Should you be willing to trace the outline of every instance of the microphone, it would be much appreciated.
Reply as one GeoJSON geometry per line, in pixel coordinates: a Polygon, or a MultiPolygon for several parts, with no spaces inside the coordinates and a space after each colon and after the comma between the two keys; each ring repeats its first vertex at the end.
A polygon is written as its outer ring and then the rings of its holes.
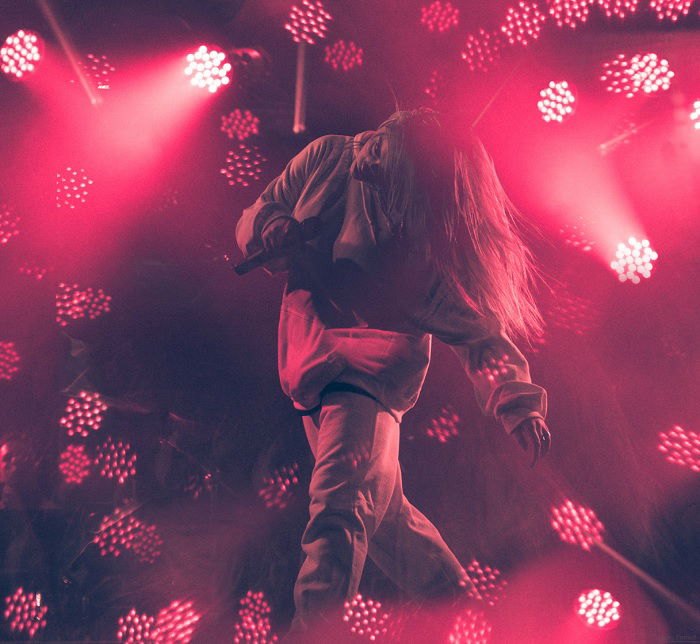
{"type": "MultiPolygon", "coordinates": [[[[262,249],[257,251],[248,256],[243,262],[233,266],[233,270],[239,275],[243,275],[258,267],[263,265],[271,260],[289,255],[291,251],[296,250],[292,247],[285,247],[272,251],[262,249]]],[[[301,241],[305,242],[319,236],[321,232],[321,223],[319,217],[311,217],[300,222],[299,232],[301,241]]]]}

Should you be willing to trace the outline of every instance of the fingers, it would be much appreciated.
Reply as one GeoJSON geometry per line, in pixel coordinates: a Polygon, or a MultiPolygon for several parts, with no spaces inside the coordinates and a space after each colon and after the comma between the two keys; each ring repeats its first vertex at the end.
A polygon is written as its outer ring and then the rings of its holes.
{"type": "Polygon", "coordinates": [[[268,226],[265,230],[262,236],[263,245],[266,251],[271,252],[292,248],[298,245],[301,241],[300,224],[294,220],[287,218],[280,218],[268,226]]]}
{"type": "Polygon", "coordinates": [[[551,445],[551,435],[546,425],[542,419],[538,418],[533,418],[525,421],[518,426],[514,433],[517,440],[524,451],[528,451],[528,447],[532,445],[532,459],[530,465],[531,468],[535,466],[538,461],[548,453],[551,445]]]}

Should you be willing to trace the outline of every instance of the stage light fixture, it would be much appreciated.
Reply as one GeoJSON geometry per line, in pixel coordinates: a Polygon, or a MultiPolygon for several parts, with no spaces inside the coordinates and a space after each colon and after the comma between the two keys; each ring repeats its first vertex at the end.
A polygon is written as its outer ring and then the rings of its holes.
{"type": "Polygon", "coordinates": [[[242,141],[252,136],[259,134],[259,130],[260,120],[249,110],[242,110],[238,108],[232,111],[228,114],[221,117],[221,121],[220,130],[224,133],[231,139],[235,139],[242,141]]]}
{"type": "Polygon", "coordinates": [[[209,48],[205,45],[201,45],[196,51],[186,56],[187,65],[184,70],[184,74],[190,77],[190,83],[194,86],[207,90],[211,93],[215,93],[221,87],[229,84],[231,80],[230,73],[233,67],[226,59],[226,54],[215,48],[209,48]]]}
{"type": "Polygon", "coordinates": [[[68,445],[66,449],[60,454],[59,461],[59,470],[67,484],[81,484],[85,478],[89,476],[93,462],[86,452],[84,445],[68,445]]]}
{"type": "Polygon", "coordinates": [[[93,541],[97,546],[102,556],[112,555],[118,557],[125,551],[132,551],[137,559],[144,563],[153,563],[161,554],[160,548],[163,543],[154,525],[147,525],[137,519],[132,515],[127,515],[123,509],[118,508],[110,515],[105,516],[102,520],[93,541]]]}
{"type": "Polygon", "coordinates": [[[658,254],[650,246],[650,242],[646,239],[638,240],[634,237],[630,237],[626,243],[619,243],[616,252],[616,259],[612,261],[610,265],[612,269],[616,271],[618,275],[618,279],[622,282],[630,281],[634,284],[640,284],[640,276],[649,279],[655,262],[658,258],[658,254]]]}
{"type": "Polygon", "coordinates": [[[655,11],[659,20],[663,20],[668,19],[675,23],[681,17],[687,16],[695,0],[650,0],[650,8],[655,11]]]}
{"type": "Polygon", "coordinates": [[[510,44],[514,45],[519,44],[526,46],[531,42],[539,38],[543,25],[546,20],[546,14],[543,13],[536,2],[528,2],[522,1],[515,7],[511,7],[507,10],[505,22],[500,29],[510,44]]]}
{"type": "Polygon", "coordinates": [[[464,609],[457,617],[449,635],[448,640],[450,644],[490,644],[491,640],[491,635],[493,628],[482,612],[471,609],[464,609]]]}
{"type": "Polygon", "coordinates": [[[125,443],[121,441],[114,442],[110,436],[107,441],[97,448],[97,456],[94,463],[100,467],[100,475],[107,478],[116,480],[120,485],[124,484],[127,478],[132,477],[136,475],[136,464],[137,456],[133,451],[129,443],[125,443]]]}
{"type": "Polygon", "coordinates": [[[146,614],[138,614],[134,607],[124,616],[119,617],[118,622],[117,639],[124,644],[129,644],[150,643],[154,642],[153,633],[155,622],[155,618],[146,614]]]}
{"type": "Polygon", "coordinates": [[[226,178],[229,185],[234,186],[239,185],[247,188],[252,182],[260,180],[262,172],[262,165],[266,160],[258,150],[256,146],[249,147],[243,144],[239,144],[237,149],[229,151],[226,158],[226,165],[220,171],[226,178]]]}
{"type": "Polygon", "coordinates": [[[466,61],[471,71],[481,70],[485,72],[489,70],[500,56],[500,51],[503,45],[501,33],[495,32],[488,32],[482,28],[475,34],[469,34],[465,42],[461,55],[462,59],[466,61]]]}
{"type": "Polygon", "coordinates": [[[295,462],[289,465],[282,466],[274,470],[271,475],[263,478],[263,486],[258,491],[258,495],[263,501],[267,508],[273,508],[282,509],[286,507],[292,498],[299,483],[299,464],[295,462]]]}
{"type": "Polygon", "coordinates": [[[69,166],[64,170],[56,174],[56,207],[62,208],[74,209],[80,205],[85,204],[89,193],[88,188],[93,184],[93,180],[89,178],[86,172],[83,168],[74,168],[69,166]]]}
{"type": "Polygon", "coordinates": [[[91,80],[95,88],[101,90],[107,90],[111,88],[111,78],[116,69],[111,63],[106,55],[96,55],[89,52],[83,60],[78,61],[78,64],[83,71],[86,77],[91,80]]]}
{"type": "Polygon", "coordinates": [[[360,67],[363,63],[364,50],[352,41],[346,42],[343,40],[339,40],[332,45],[326,46],[324,52],[324,61],[330,65],[335,70],[341,70],[346,72],[356,67],[360,67]]]}
{"type": "Polygon", "coordinates": [[[685,429],[679,425],[675,425],[667,432],[659,432],[659,439],[658,450],[664,454],[665,458],[668,462],[688,468],[695,472],[700,472],[700,434],[685,429]]]}
{"type": "Polygon", "coordinates": [[[19,273],[27,277],[30,277],[38,281],[43,280],[49,272],[53,270],[51,267],[43,266],[26,261],[24,261],[18,268],[19,273]]]}
{"type": "Polygon", "coordinates": [[[444,78],[442,74],[439,70],[433,70],[431,73],[426,86],[424,89],[424,93],[432,99],[435,100],[440,92],[444,81],[444,78]]]}
{"type": "Polygon", "coordinates": [[[98,393],[85,391],[81,391],[78,396],[69,398],[63,417],[59,421],[60,425],[66,428],[68,436],[78,435],[84,437],[88,436],[89,430],[96,431],[100,429],[102,422],[104,418],[103,414],[107,411],[107,406],[98,393]]]}
{"type": "Polygon", "coordinates": [[[430,32],[435,31],[442,33],[459,25],[459,9],[448,2],[443,2],[440,0],[436,0],[430,4],[421,7],[421,14],[420,23],[426,27],[430,32]]]}
{"type": "Polygon", "coordinates": [[[575,612],[587,627],[594,628],[601,630],[608,630],[614,628],[618,625],[622,615],[619,601],[615,600],[611,593],[597,589],[593,589],[582,592],[576,600],[575,612]]]}
{"type": "Polygon", "coordinates": [[[690,119],[693,123],[693,128],[700,131],[700,100],[694,100],[692,110],[690,113],[690,119]]]}
{"type": "Polygon", "coordinates": [[[112,298],[100,288],[94,289],[90,287],[82,290],[77,283],[70,285],[60,282],[56,296],[56,322],[63,328],[73,321],[86,318],[92,320],[110,311],[112,298]]]}
{"type": "Polygon", "coordinates": [[[424,433],[430,438],[436,439],[439,443],[445,443],[450,439],[459,435],[459,425],[461,421],[460,417],[451,405],[442,408],[438,416],[434,418],[432,418],[424,433]]]}
{"type": "Polygon", "coordinates": [[[0,50],[0,68],[10,79],[18,81],[24,80],[35,71],[43,55],[43,41],[37,33],[25,29],[21,29],[6,38],[4,43],[0,50]]]}
{"type": "Polygon", "coordinates": [[[668,90],[675,73],[670,70],[668,61],[653,53],[637,54],[628,59],[626,55],[620,53],[613,59],[603,63],[603,70],[600,78],[609,92],[624,94],[627,98],[631,98],[640,93],[648,95],[663,90],[668,90]]]}
{"type": "Polygon", "coordinates": [[[277,641],[277,637],[272,633],[270,620],[271,608],[262,591],[255,592],[248,590],[246,594],[240,601],[240,607],[238,611],[238,618],[234,625],[234,635],[233,640],[234,644],[244,644],[248,643],[261,644],[270,644],[277,641]]]}
{"type": "Polygon", "coordinates": [[[386,635],[388,628],[389,614],[382,609],[382,603],[369,598],[365,598],[359,593],[351,600],[345,602],[344,606],[343,621],[346,622],[351,633],[361,638],[365,638],[371,641],[375,641],[386,635]]]}
{"type": "Polygon", "coordinates": [[[574,112],[574,107],[576,102],[576,98],[571,85],[566,80],[560,81],[550,81],[547,87],[540,91],[540,99],[537,104],[539,110],[544,121],[549,122],[556,122],[560,123],[569,118],[574,112]]]}
{"type": "Polygon", "coordinates": [[[171,644],[187,644],[192,640],[197,624],[202,619],[202,614],[196,609],[193,600],[176,600],[170,603],[168,607],[161,609],[156,617],[156,621],[153,633],[153,641],[171,644]]]}
{"type": "Polygon", "coordinates": [[[629,15],[636,12],[639,4],[639,0],[597,0],[598,5],[600,6],[608,18],[615,16],[621,19],[623,19],[629,15]]]}
{"type": "Polygon", "coordinates": [[[5,597],[5,607],[3,615],[11,632],[18,633],[33,639],[37,632],[45,628],[47,624],[46,615],[49,609],[44,603],[41,593],[25,592],[23,588],[19,586],[12,595],[5,597]]]}
{"type": "Polygon", "coordinates": [[[563,541],[576,545],[580,545],[584,550],[590,550],[593,545],[602,542],[603,524],[598,519],[593,510],[579,505],[575,505],[571,500],[567,500],[560,506],[551,508],[551,525],[563,541]]]}
{"type": "Polygon", "coordinates": [[[294,5],[291,9],[288,22],[283,26],[292,36],[294,42],[299,43],[303,42],[313,46],[317,41],[326,37],[328,29],[328,22],[332,21],[332,16],[325,8],[322,2],[315,0],[302,0],[301,6],[294,5]]]}
{"type": "Polygon", "coordinates": [[[588,19],[590,11],[590,6],[594,0],[549,0],[548,5],[548,11],[559,27],[567,26],[574,29],[580,24],[585,23],[588,19]]]}
{"type": "Polygon", "coordinates": [[[0,380],[12,380],[19,370],[20,356],[17,350],[14,342],[0,342],[0,380]]]}
{"type": "Polygon", "coordinates": [[[0,245],[6,244],[15,237],[20,234],[19,224],[20,222],[20,217],[15,213],[13,208],[6,204],[0,204],[0,245]]]}
{"type": "Polygon", "coordinates": [[[490,606],[494,606],[496,602],[504,597],[507,584],[500,571],[487,565],[482,565],[475,558],[469,565],[465,573],[474,586],[476,591],[475,596],[484,601],[490,606]]]}

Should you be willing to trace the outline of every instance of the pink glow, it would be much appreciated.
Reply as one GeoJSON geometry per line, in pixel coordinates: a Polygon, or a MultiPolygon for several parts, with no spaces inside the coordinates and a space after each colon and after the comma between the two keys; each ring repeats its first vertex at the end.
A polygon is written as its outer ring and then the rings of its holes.
{"type": "Polygon", "coordinates": [[[611,261],[610,267],[617,272],[618,278],[622,283],[628,281],[634,284],[640,284],[640,277],[647,279],[649,278],[655,262],[658,258],[658,254],[651,248],[648,239],[638,240],[634,237],[629,237],[626,243],[624,242],[619,243],[615,255],[615,259],[611,261]]]}
{"type": "Polygon", "coordinates": [[[636,12],[639,4],[639,0],[597,0],[598,4],[603,10],[608,18],[615,16],[623,20],[628,15],[636,12]]]}
{"type": "Polygon", "coordinates": [[[16,349],[15,342],[0,342],[0,380],[12,380],[19,370],[20,356],[16,349]]]}
{"type": "Polygon", "coordinates": [[[574,107],[576,100],[572,88],[566,80],[561,81],[551,81],[546,88],[540,91],[540,99],[536,105],[541,113],[543,120],[547,122],[562,122],[570,117],[574,112],[574,107]]]}
{"type": "Polygon", "coordinates": [[[285,29],[289,31],[295,43],[299,43],[304,42],[311,45],[315,44],[317,41],[326,37],[328,29],[328,22],[332,20],[332,16],[327,12],[322,2],[318,0],[302,0],[301,6],[294,5],[291,9],[288,22],[284,25],[285,29]]]}
{"type": "Polygon", "coordinates": [[[88,430],[97,431],[101,426],[104,412],[107,410],[107,406],[103,401],[98,393],[81,391],[78,397],[73,397],[69,399],[64,415],[59,421],[61,425],[66,428],[68,436],[78,435],[84,437],[88,437],[88,430]]]}
{"type": "Polygon", "coordinates": [[[551,508],[551,524],[562,540],[575,545],[579,545],[585,550],[590,550],[593,545],[602,541],[603,524],[597,518],[594,511],[579,505],[576,505],[568,499],[563,505],[551,508]]]}
{"type": "Polygon", "coordinates": [[[259,134],[260,119],[248,110],[243,110],[236,108],[228,114],[221,117],[221,123],[220,130],[224,133],[231,139],[235,139],[242,141],[252,136],[259,134]]]}
{"type": "Polygon", "coordinates": [[[656,13],[659,20],[668,19],[675,23],[681,17],[687,16],[695,0],[650,0],[650,6],[656,13]]]}
{"type": "Polygon", "coordinates": [[[497,32],[488,32],[482,28],[475,34],[469,34],[465,42],[461,55],[462,59],[466,61],[471,71],[481,70],[485,72],[489,70],[500,56],[500,51],[503,45],[501,33],[497,32]]]}
{"type": "Polygon", "coordinates": [[[332,45],[326,46],[324,52],[324,61],[330,65],[335,70],[349,71],[354,68],[362,66],[364,52],[362,48],[352,41],[345,42],[344,40],[338,40],[332,45]]]}
{"type": "Polygon", "coordinates": [[[37,632],[47,626],[46,615],[49,609],[43,603],[41,593],[26,592],[20,586],[13,594],[5,598],[5,609],[3,615],[12,632],[25,633],[32,640],[37,632]]]}
{"type": "Polygon", "coordinates": [[[230,73],[233,65],[226,61],[226,54],[215,48],[209,48],[205,45],[201,45],[195,52],[186,56],[187,64],[184,70],[184,74],[190,77],[190,83],[196,87],[207,90],[211,93],[215,93],[222,87],[228,85],[231,81],[230,73]]]}
{"type": "Polygon", "coordinates": [[[111,88],[111,78],[116,69],[111,63],[106,55],[99,55],[88,53],[83,60],[78,63],[86,76],[92,83],[95,88],[101,90],[106,90],[111,88]]]}
{"type": "Polygon", "coordinates": [[[155,624],[155,618],[146,614],[138,614],[134,607],[124,616],[118,618],[118,625],[117,638],[125,644],[137,644],[143,642],[153,642],[153,632],[155,624]]]}
{"type": "Polygon", "coordinates": [[[191,641],[198,623],[202,615],[195,607],[194,602],[187,600],[175,600],[167,607],[159,611],[153,633],[153,639],[160,644],[186,644],[191,641]]]}
{"type": "Polygon", "coordinates": [[[700,434],[687,430],[676,424],[672,429],[667,432],[659,432],[659,439],[658,450],[664,454],[666,461],[680,466],[687,467],[694,472],[700,472],[700,434]]]}
{"type": "Polygon", "coordinates": [[[539,5],[535,2],[526,2],[523,0],[515,7],[508,8],[504,24],[501,26],[501,30],[510,44],[516,44],[527,45],[531,42],[539,38],[543,25],[546,20],[546,15],[540,10],[539,5]]]}
{"type": "Polygon", "coordinates": [[[636,54],[629,58],[624,54],[618,54],[614,59],[603,63],[603,70],[600,78],[609,92],[623,94],[626,98],[631,98],[638,94],[649,94],[668,89],[674,76],[674,72],[670,70],[668,61],[661,58],[655,53],[636,54]]]}
{"type": "Polygon", "coordinates": [[[567,26],[571,28],[575,28],[580,24],[585,23],[588,19],[590,11],[591,0],[550,0],[548,6],[549,13],[559,27],[567,26]]]}
{"type": "Polygon", "coordinates": [[[21,29],[7,37],[3,45],[0,49],[0,70],[14,80],[24,80],[29,75],[36,71],[36,68],[42,57],[43,47],[43,41],[37,33],[25,29],[21,29]]]}
{"type": "Polygon", "coordinates": [[[98,547],[102,556],[112,555],[118,557],[125,551],[132,551],[139,561],[146,563],[153,563],[161,554],[160,548],[163,543],[154,525],[146,525],[131,515],[126,515],[123,510],[119,509],[103,518],[99,527],[98,532],[93,541],[98,547]]]}
{"type": "Polygon", "coordinates": [[[68,285],[60,282],[56,296],[56,322],[63,327],[67,326],[71,321],[86,318],[92,320],[111,310],[111,302],[112,298],[101,289],[94,289],[90,287],[86,289],[80,289],[78,284],[68,285]]]}
{"type": "Polygon", "coordinates": [[[475,558],[469,565],[466,572],[467,575],[475,587],[477,596],[491,606],[494,606],[496,602],[504,597],[505,593],[505,588],[508,584],[498,569],[485,565],[480,564],[475,558]]]}
{"type": "Polygon", "coordinates": [[[466,609],[458,615],[450,633],[448,640],[450,644],[489,644],[491,640],[492,627],[482,612],[470,609],[466,609]]]}
{"type": "Polygon", "coordinates": [[[249,642],[253,644],[270,644],[278,641],[277,635],[272,634],[270,620],[271,608],[262,591],[254,592],[250,589],[240,601],[240,607],[238,613],[238,618],[234,626],[234,635],[233,640],[234,644],[243,644],[249,642]]]}
{"type": "Polygon", "coordinates": [[[421,14],[420,23],[424,25],[429,31],[437,31],[441,33],[459,25],[459,9],[448,2],[443,2],[440,0],[435,0],[429,5],[421,7],[421,14]]]}
{"type": "Polygon", "coordinates": [[[229,185],[234,186],[239,185],[245,187],[250,186],[251,182],[259,181],[261,177],[263,164],[267,161],[258,150],[256,146],[249,147],[243,144],[239,144],[237,149],[229,151],[226,158],[226,165],[219,171],[226,178],[229,185]]]}
{"type": "Polygon", "coordinates": [[[617,626],[622,615],[619,602],[608,592],[597,589],[593,589],[581,593],[577,600],[575,609],[578,616],[587,627],[603,630],[608,630],[617,626]]]}
{"type": "Polygon", "coordinates": [[[700,130],[700,100],[695,100],[693,103],[692,111],[690,112],[689,117],[692,123],[695,130],[700,130]]]}
{"type": "Polygon", "coordinates": [[[110,436],[107,441],[97,449],[97,456],[94,463],[99,466],[101,476],[111,479],[115,479],[120,485],[125,483],[126,479],[137,474],[135,465],[137,458],[130,445],[121,441],[114,442],[110,436]]]}
{"type": "Polygon", "coordinates": [[[343,621],[347,623],[351,633],[371,641],[375,641],[387,633],[389,614],[382,610],[382,603],[369,598],[363,598],[362,594],[358,594],[350,601],[346,601],[344,607],[343,621]]]}
{"type": "Polygon", "coordinates": [[[86,454],[85,446],[81,445],[70,445],[60,454],[59,467],[66,483],[71,484],[81,484],[85,478],[89,476],[93,460],[86,454]]]}
{"type": "Polygon", "coordinates": [[[74,209],[79,206],[86,203],[89,192],[88,187],[93,184],[93,180],[87,175],[85,170],[81,168],[75,168],[70,166],[56,175],[56,207],[63,208],[74,209]]]}
{"type": "Polygon", "coordinates": [[[450,439],[459,435],[459,425],[461,421],[460,417],[450,404],[442,409],[439,415],[435,418],[431,419],[429,426],[425,429],[425,433],[429,438],[433,438],[441,443],[445,443],[450,439]]]}
{"type": "Polygon", "coordinates": [[[293,496],[299,481],[298,475],[299,469],[299,465],[295,462],[288,466],[283,466],[275,470],[272,475],[263,479],[263,487],[258,491],[258,495],[264,502],[267,508],[276,508],[281,509],[287,506],[293,496]]]}
{"type": "Polygon", "coordinates": [[[0,245],[6,244],[15,237],[20,234],[19,224],[20,218],[11,207],[5,204],[0,204],[0,245]]]}

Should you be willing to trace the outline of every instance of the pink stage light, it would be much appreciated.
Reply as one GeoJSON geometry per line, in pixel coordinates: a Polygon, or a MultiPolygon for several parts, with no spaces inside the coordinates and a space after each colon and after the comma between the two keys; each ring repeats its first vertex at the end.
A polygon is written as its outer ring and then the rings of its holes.
{"type": "Polygon", "coordinates": [[[446,443],[450,439],[459,435],[459,426],[461,419],[454,409],[450,404],[445,407],[443,407],[439,415],[435,418],[431,419],[429,426],[425,429],[425,433],[429,438],[433,438],[442,443],[446,443]]]}
{"type": "Polygon", "coordinates": [[[77,397],[71,397],[68,402],[64,415],[60,420],[60,425],[66,428],[68,436],[78,435],[84,437],[88,437],[88,430],[96,431],[100,429],[103,418],[103,414],[107,411],[107,406],[98,393],[81,391],[77,397]]]}
{"type": "Polygon", "coordinates": [[[8,623],[10,630],[17,633],[25,633],[32,640],[37,632],[47,626],[46,615],[49,609],[43,602],[41,593],[26,592],[20,586],[12,595],[5,597],[5,603],[4,618],[8,623]]]}
{"type": "Polygon", "coordinates": [[[502,36],[497,32],[487,32],[481,27],[477,33],[468,35],[461,54],[462,59],[466,61],[471,71],[481,70],[485,72],[489,70],[500,56],[500,51],[503,45],[502,40],[502,36]]]}
{"type": "Polygon", "coordinates": [[[475,596],[492,606],[505,595],[505,589],[507,582],[502,576],[500,571],[487,565],[483,566],[474,558],[467,569],[466,574],[475,587],[476,591],[475,596]]]}
{"type": "Polygon", "coordinates": [[[194,86],[207,90],[213,94],[221,87],[229,84],[231,80],[230,73],[233,65],[226,61],[226,54],[214,48],[210,49],[205,45],[201,45],[197,51],[186,56],[187,64],[184,70],[185,75],[190,76],[190,83],[194,86]]]}
{"type": "Polygon", "coordinates": [[[565,245],[572,247],[583,252],[588,252],[592,250],[595,245],[595,241],[591,239],[591,235],[589,231],[587,222],[580,216],[578,216],[576,222],[564,224],[559,230],[564,240],[565,245]]]}
{"type": "Polygon", "coordinates": [[[139,615],[134,607],[125,616],[119,617],[118,624],[117,639],[125,644],[154,643],[153,633],[155,624],[155,618],[146,614],[139,615]]]}
{"type": "Polygon", "coordinates": [[[56,321],[60,326],[64,327],[74,320],[87,318],[92,320],[111,310],[111,302],[112,298],[101,289],[94,289],[90,287],[86,289],[80,289],[78,284],[68,285],[64,283],[59,283],[59,291],[56,295],[56,321]]]}
{"type": "Polygon", "coordinates": [[[597,589],[583,591],[576,601],[575,609],[576,613],[587,627],[603,630],[608,630],[617,626],[622,615],[619,602],[608,592],[597,589]]]}
{"type": "Polygon", "coordinates": [[[442,75],[439,70],[432,70],[427,86],[424,89],[424,93],[434,100],[436,99],[441,89],[444,79],[442,75]]]}
{"type": "Polygon", "coordinates": [[[229,185],[234,186],[239,185],[245,187],[250,186],[251,182],[260,180],[262,172],[262,166],[267,160],[260,153],[256,146],[248,147],[241,143],[236,150],[229,151],[226,158],[226,166],[219,171],[225,176],[229,185]]]}
{"type": "Polygon", "coordinates": [[[124,443],[120,440],[115,444],[110,436],[107,441],[97,449],[97,456],[94,463],[100,467],[100,475],[110,479],[116,479],[119,484],[124,484],[127,478],[136,475],[136,468],[135,466],[137,458],[129,443],[124,443]]]}
{"type": "Polygon", "coordinates": [[[354,68],[362,66],[363,62],[364,50],[352,41],[346,42],[343,40],[338,40],[332,45],[326,46],[324,52],[324,61],[330,65],[335,70],[341,70],[347,72],[354,68]]]}
{"type": "Polygon", "coordinates": [[[506,15],[505,22],[501,27],[501,31],[505,36],[510,44],[516,44],[527,45],[531,42],[539,38],[546,16],[540,9],[536,2],[527,2],[523,1],[519,2],[518,6],[509,8],[506,15]]]}
{"type": "Polygon", "coordinates": [[[192,640],[196,627],[202,616],[196,609],[193,601],[175,600],[167,607],[160,610],[156,618],[156,623],[153,632],[153,641],[159,644],[187,644],[192,640]]]}
{"type": "Polygon", "coordinates": [[[16,349],[14,342],[4,342],[0,341],[0,380],[5,380],[9,381],[13,379],[16,374],[19,370],[20,356],[16,349]]]}
{"type": "Polygon", "coordinates": [[[258,491],[258,495],[263,501],[267,508],[275,508],[282,509],[286,507],[292,498],[299,483],[298,472],[299,474],[299,464],[295,462],[288,466],[283,466],[275,470],[272,475],[263,479],[264,486],[258,491]]]}
{"type": "Polygon", "coordinates": [[[590,550],[592,546],[603,541],[602,534],[604,530],[604,526],[597,518],[594,511],[579,505],[575,505],[572,501],[568,500],[559,507],[551,507],[551,525],[563,541],[576,545],[580,545],[584,550],[590,550]]]}
{"type": "Polygon", "coordinates": [[[67,484],[80,484],[89,476],[93,460],[87,454],[83,445],[70,445],[60,454],[59,469],[64,479],[67,484]]]}
{"type": "Polygon", "coordinates": [[[489,644],[491,640],[492,626],[481,612],[470,609],[466,609],[458,615],[448,637],[449,644],[489,644]]]}
{"type": "Polygon", "coordinates": [[[58,208],[64,207],[65,208],[74,209],[81,204],[85,204],[89,193],[88,188],[93,184],[93,180],[89,178],[84,169],[68,167],[62,172],[57,173],[56,178],[56,204],[58,208]]]}
{"type": "Polygon", "coordinates": [[[11,207],[5,204],[0,204],[0,245],[6,244],[15,237],[20,234],[19,224],[20,218],[11,207]]]}
{"type": "Polygon", "coordinates": [[[161,555],[160,548],[163,543],[154,525],[146,525],[131,515],[127,515],[123,509],[118,509],[110,515],[105,516],[102,520],[96,536],[93,541],[98,547],[102,556],[112,555],[116,557],[120,556],[123,552],[128,550],[132,551],[139,561],[146,563],[152,563],[161,555]]]}
{"type": "Polygon", "coordinates": [[[420,23],[426,26],[429,31],[437,31],[441,33],[446,31],[451,28],[458,26],[459,22],[459,9],[455,7],[449,2],[443,2],[440,0],[435,0],[434,2],[421,8],[421,16],[420,23]]]}
{"type": "Polygon", "coordinates": [[[192,474],[188,477],[187,481],[183,487],[183,492],[195,500],[205,492],[211,492],[214,488],[214,483],[212,473],[199,473],[197,474],[192,474]]]}
{"type": "Polygon", "coordinates": [[[360,637],[375,641],[387,633],[389,616],[382,608],[382,603],[369,598],[365,599],[359,592],[351,601],[346,601],[344,605],[343,621],[347,623],[349,628],[350,632],[360,637]]]}
{"type": "Polygon", "coordinates": [[[111,88],[111,75],[117,70],[110,62],[106,55],[96,55],[89,52],[82,61],[77,62],[87,78],[91,80],[93,84],[97,89],[106,90],[111,88]]]}
{"type": "Polygon", "coordinates": [[[567,81],[550,81],[547,87],[540,91],[540,99],[537,104],[539,110],[543,119],[547,122],[562,122],[573,114],[576,99],[571,87],[567,81]]]}
{"type": "Polygon", "coordinates": [[[556,328],[564,329],[580,336],[584,335],[593,328],[599,326],[599,320],[600,316],[590,300],[576,293],[563,282],[555,290],[555,300],[550,309],[546,311],[546,317],[547,325],[556,328]]]}
{"type": "Polygon", "coordinates": [[[42,57],[43,47],[43,41],[37,33],[25,29],[21,29],[7,37],[3,45],[0,49],[0,69],[13,80],[24,80],[29,75],[36,71],[37,66],[42,57]]]}
{"type": "Polygon", "coordinates": [[[681,17],[687,16],[691,7],[695,0],[650,0],[650,8],[655,11],[659,20],[669,19],[675,23],[681,17]]]}
{"type": "Polygon", "coordinates": [[[235,139],[242,141],[252,136],[259,134],[260,119],[248,110],[243,110],[236,108],[227,115],[222,115],[220,130],[226,134],[231,139],[235,139]]]}
{"type": "Polygon", "coordinates": [[[700,130],[700,100],[695,100],[693,103],[693,108],[689,115],[691,120],[693,124],[694,129],[700,130]]]}
{"type": "Polygon", "coordinates": [[[559,27],[567,26],[575,29],[577,25],[585,23],[588,19],[590,11],[590,6],[593,0],[548,0],[548,6],[549,12],[559,27]]]}
{"type": "Polygon", "coordinates": [[[238,619],[234,625],[234,635],[233,640],[234,644],[243,644],[249,642],[253,644],[270,644],[278,641],[277,635],[272,634],[270,620],[271,608],[266,600],[263,592],[254,592],[249,590],[244,598],[240,599],[240,607],[238,613],[238,619]]]}
{"type": "Polygon", "coordinates": [[[332,16],[326,10],[323,4],[318,0],[302,0],[301,6],[292,6],[290,13],[289,20],[284,26],[291,34],[294,42],[299,43],[303,42],[312,45],[327,35],[328,27],[328,22],[332,21],[332,16]]]}
{"type": "Polygon", "coordinates": [[[45,266],[40,266],[27,261],[25,261],[20,265],[18,269],[21,274],[27,277],[30,277],[38,281],[43,280],[49,272],[53,270],[52,268],[45,266]]]}
{"type": "Polygon", "coordinates": [[[651,248],[648,240],[644,239],[640,241],[634,237],[630,237],[627,244],[622,242],[618,244],[616,255],[616,259],[611,262],[610,267],[618,273],[618,279],[622,282],[629,281],[636,285],[640,283],[640,276],[649,279],[655,262],[658,258],[658,254],[651,248]]]}
{"type": "Polygon", "coordinates": [[[631,98],[640,93],[648,95],[663,90],[668,90],[675,73],[670,70],[668,61],[659,57],[654,52],[645,54],[638,54],[628,59],[624,54],[620,54],[610,61],[603,63],[603,71],[600,78],[609,92],[624,94],[627,98],[631,98]]]}
{"type": "Polygon", "coordinates": [[[629,14],[635,13],[639,4],[639,0],[597,0],[599,6],[601,7],[608,18],[613,16],[623,19],[629,14]]]}
{"type": "Polygon", "coordinates": [[[664,454],[667,461],[674,464],[690,468],[693,472],[700,472],[700,434],[685,429],[680,426],[676,425],[667,432],[659,432],[659,439],[658,450],[664,454]]]}

